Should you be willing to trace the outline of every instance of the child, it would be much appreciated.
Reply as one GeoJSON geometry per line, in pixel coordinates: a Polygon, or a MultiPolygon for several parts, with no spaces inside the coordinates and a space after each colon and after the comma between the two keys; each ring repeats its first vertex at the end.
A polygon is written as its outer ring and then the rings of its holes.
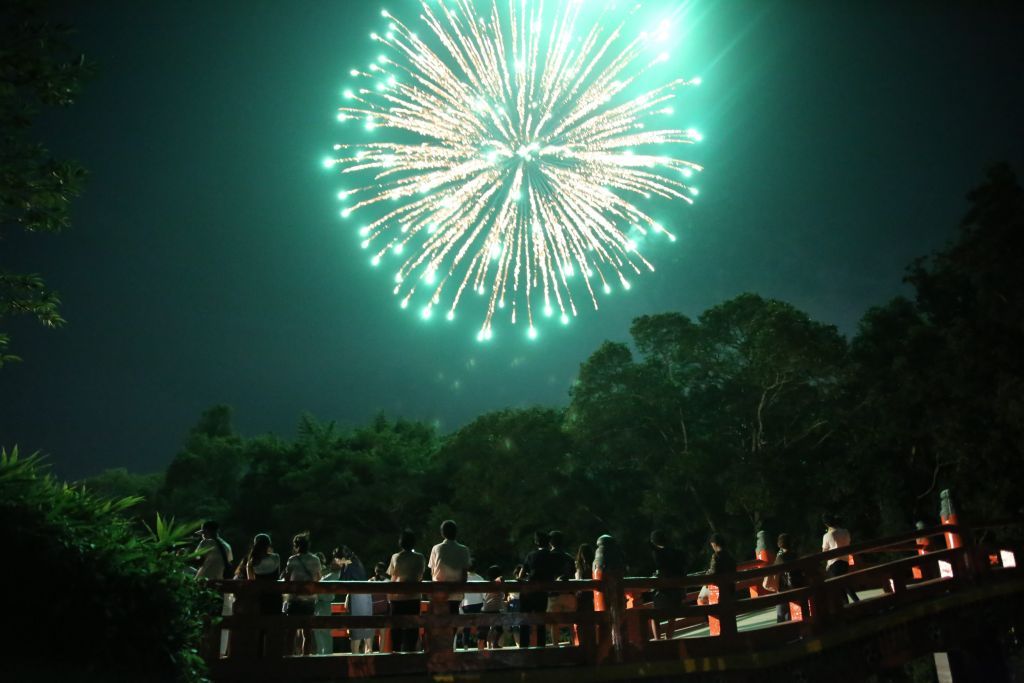
{"type": "MultiPolygon", "coordinates": [[[[488,647],[493,649],[499,647],[499,641],[504,629],[499,625],[493,626],[479,626],[477,638],[479,648],[488,647]]],[[[480,613],[489,614],[501,613],[505,603],[505,595],[501,592],[488,592],[483,594],[483,605],[480,613]]],[[[502,582],[501,569],[498,565],[491,565],[486,572],[486,580],[492,582],[502,582]]]]}

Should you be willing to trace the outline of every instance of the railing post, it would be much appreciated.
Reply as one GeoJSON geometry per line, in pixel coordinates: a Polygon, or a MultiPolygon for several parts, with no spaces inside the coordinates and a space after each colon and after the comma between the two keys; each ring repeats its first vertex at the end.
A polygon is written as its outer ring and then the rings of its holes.
{"type": "MultiPolygon", "coordinates": [[[[963,552],[958,561],[951,562],[939,561],[940,574],[945,576],[951,573],[953,577],[960,578],[974,577],[983,572],[988,566],[987,558],[978,557],[977,548],[969,534],[965,537],[959,532],[947,531],[944,535],[948,549],[962,548],[963,552]]],[[[950,489],[945,489],[940,492],[940,516],[942,524],[956,525],[960,524],[953,502],[950,489]]]]}
{"type": "Polygon", "coordinates": [[[243,623],[240,627],[232,628],[230,634],[230,644],[228,656],[232,659],[247,659],[252,660],[261,656],[263,633],[252,624],[252,620],[260,617],[259,600],[259,594],[247,584],[243,589],[234,594],[233,614],[241,619],[243,623]]]}
{"type": "Polygon", "coordinates": [[[595,612],[606,612],[609,620],[598,629],[597,658],[602,661],[611,653],[615,662],[622,662],[622,623],[624,607],[624,595],[621,583],[621,576],[616,572],[610,573],[597,568],[594,572],[594,579],[600,582],[600,589],[594,592],[595,612]]]}
{"type": "MultiPolygon", "coordinates": [[[[950,489],[943,489],[940,493],[940,519],[942,524],[957,525],[959,524],[958,518],[953,503],[950,489]]],[[[963,543],[961,537],[958,533],[950,532],[945,533],[946,544],[949,549],[961,547],[963,543]]]]}
{"type": "MultiPolygon", "coordinates": [[[[426,625],[424,636],[424,645],[427,652],[427,672],[437,672],[451,670],[453,661],[454,649],[454,635],[452,627],[447,625],[439,626],[434,619],[430,619],[426,625]]],[[[434,617],[445,616],[450,616],[450,611],[447,591],[434,589],[430,594],[429,614],[434,617]]]]}
{"type": "Polygon", "coordinates": [[[807,601],[808,613],[806,621],[810,623],[815,630],[819,630],[828,624],[832,617],[836,605],[830,594],[830,587],[825,583],[826,577],[825,573],[818,566],[804,571],[809,590],[807,601]]]}
{"type": "Polygon", "coordinates": [[[726,581],[714,585],[718,590],[713,593],[711,597],[718,598],[711,602],[718,605],[717,614],[708,614],[708,627],[713,636],[736,636],[736,587],[734,582],[726,581]]]}

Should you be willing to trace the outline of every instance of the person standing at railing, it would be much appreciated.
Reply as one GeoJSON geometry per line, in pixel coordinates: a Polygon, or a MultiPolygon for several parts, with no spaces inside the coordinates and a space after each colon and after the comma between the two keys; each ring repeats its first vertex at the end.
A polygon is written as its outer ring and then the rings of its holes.
{"type": "MultiPolygon", "coordinates": [[[[467,582],[468,573],[471,563],[471,557],[469,548],[457,541],[457,524],[451,519],[442,522],[440,529],[443,540],[432,548],[428,562],[433,582],[467,582]]],[[[449,614],[459,614],[459,606],[464,597],[462,592],[448,594],[449,614]]]]}
{"type": "MultiPolygon", "coordinates": [[[[387,593],[374,593],[372,596],[372,616],[379,616],[387,615],[389,612],[389,603],[387,593]]],[[[390,578],[387,573],[387,564],[383,562],[377,562],[374,567],[374,574],[367,580],[377,582],[390,582],[390,578]]],[[[386,638],[386,628],[377,629],[378,646],[378,650],[383,652],[386,638]]]]}
{"type": "MultiPolygon", "coordinates": [[[[333,553],[334,560],[341,569],[340,581],[367,581],[367,575],[365,567],[355,552],[346,545],[335,549],[333,553]]],[[[373,612],[373,599],[371,594],[361,593],[347,593],[344,601],[349,615],[356,616],[371,616],[373,612]]],[[[350,630],[350,647],[353,654],[368,653],[372,652],[373,628],[355,628],[350,630]]]]}
{"type": "MultiPolygon", "coordinates": [[[[822,553],[851,545],[851,537],[849,531],[842,527],[838,517],[828,513],[822,514],[822,520],[826,528],[826,532],[822,539],[822,553]]],[[[826,561],[826,576],[831,578],[846,575],[849,569],[849,564],[846,557],[836,557],[826,561]]],[[[849,602],[859,602],[859,597],[851,587],[847,586],[845,593],[849,602]]]]}
{"type": "MultiPolygon", "coordinates": [[[[330,629],[317,628],[313,631],[315,646],[315,653],[319,655],[326,655],[333,654],[333,637],[330,629]]],[[[339,598],[334,594],[328,594],[318,593],[315,598],[314,616],[330,616],[332,612],[332,604],[339,598]]],[[[322,575],[320,581],[338,581],[341,577],[343,569],[338,563],[336,556],[328,566],[325,557],[319,553],[316,554],[328,571],[322,575]]]]}
{"type": "MultiPolygon", "coordinates": [[[[736,560],[725,547],[725,540],[721,533],[715,532],[709,538],[709,545],[712,551],[711,559],[706,574],[710,576],[733,573],[737,570],[736,560]]],[[[706,584],[699,593],[697,603],[703,605],[711,603],[712,591],[706,584]]],[[[714,584],[719,594],[726,591],[733,592],[734,586],[730,581],[728,584],[714,584]]]]}
{"type": "MultiPolygon", "coordinates": [[[[478,646],[482,647],[495,648],[499,647],[499,642],[504,630],[499,624],[495,626],[480,626],[477,632],[478,646]]],[[[481,607],[481,613],[488,614],[496,614],[502,612],[505,604],[505,595],[500,592],[488,592],[482,594],[483,601],[481,607]]],[[[501,568],[497,565],[492,565],[487,569],[486,580],[490,582],[502,582],[501,568]]]]}
{"type": "MultiPolygon", "coordinates": [[[[461,614],[478,614],[482,612],[484,596],[484,593],[468,593],[467,591],[460,605],[461,614]]],[[[461,630],[456,639],[456,647],[461,647],[468,648],[473,647],[476,641],[473,627],[467,626],[461,630]]],[[[471,567],[468,569],[467,578],[468,582],[483,582],[486,580],[471,567]]]]}
{"type": "Polygon", "coordinates": [[[574,577],[576,568],[574,558],[564,550],[564,534],[558,530],[552,530],[549,534],[549,548],[552,554],[552,561],[558,568],[556,572],[557,576],[574,577]]]}
{"type": "MultiPolygon", "coordinates": [[[[252,545],[244,560],[239,563],[239,572],[237,578],[260,582],[266,584],[277,581],[281,572],[281,563],[280,556],[273,551],[271,537],[264,533],[259,533],[253,539],[252,545]]],[[[281,616],[282,610],[282,597],[280,592],[259,592],[258,601],[258,609],[260,617],[281,616]]],[[[258,651],[261,656],[265,650],[266,631],[259,634],[258,651]]]]}
{"type": "MultiPolygon", "coordinates": [[[[782,592],[805,586],[806,582],[802,572],[798,569],[791,569],[775,575],[774,589],[778,592],[782,592]]],[[[780,533],[777,539],[778,548],[774,565],[780,565],[792,561],[796,558],[791,548],[791,541],[788,533],[780,533]]],[[[777,624],[791,620],[790,603],[779,603],[777,607],[777,624]]],[[[765,577],[766,582],[772,577],[765,577]]]]}
{"type": "MultiPolygon", "coordinates": [[[[578,548],[575,560],[575,580],[588,580],[593,578],[593,565],[595,554],[593,546],[588,543],[583,543],[578,548]]],[[[580,611],[594,611],[594,591],[586,590],[577,593],[577,609],[580,611]]]]}
{"type": "MultiPolygon", "coordinates": [[[[287,561],[283,574],[284,580],[296,582],[315,582],[320,580],[322,573],[322,565],[319,559],[310,552],[309,532],[303,532],[293,536],[293,547],[294,553],[287,561]]],[[[314,615],[316,599],[315,595],[306,595],[290,594],[285,605],[285,613],[290,616],[298,616],[305,617],[314,615]]],[[[311,628],[301,628],[293,631],[289,642],[294,645],[295,654],[313,654],[315,644],[311,628]]]]}
{"type": "MultiPolygon", "coordinates": [[[[564,534],[558,530],[552,530],[549,534],[549,547],[553,566],[557,568],[555,579],[567,581],[575,578],[575,561],[573,557],[564,551],[564,534]]],[[[554,592],[549,594],[546,609],[547,613],[562,612],[574,612],[579,608],[575,592],[554,592]]],[[[547,629],[549,640],[558,646],[560,626],[556,625],[549,625],[547,629]]]]}
{"type": "MultiPolygon", "coordinates": [[[[398,540],[401,550],[392,556],[387,572],[392,582],[401,583],[422,582],[426,566],[426,558],[414,550],[416,536],[411,530],[405,529],[398,540]]],[[[394,627],[391,632],[392,644],[394,652],[412,652],[416,650],[419,630],[417,627],[394,627]]],[[[418,615],[420,610],[421,595],[389,594],[391,615],[418,615]]]]}
{"type": "MultiPolygon", "coordinates": [[[[244,563],[244,571],[246,579],[263,582],[276,581],[281,574],[281,563],[280,556],[273,551],[271,538],[268,534],[260,533],[254,537],[252,546],[244,563]]],[[[267,616],[280,615],[282,611],[282,597],[280,593],[274,592],[260,593],[259,602],[260,616],[267,616]]]]}
{"type": "MultiPolygon", "coordinates": [[[[663,531],[655,530],[650,534],[650,541],[655,571],[654,576],[658,578],[679,578],[685,576],[687,563],[684,553],[670,544],[667,536],[663,531]]],[[[653,594],[654,609],[671,609],[680,607],[684,593],[684,588],[658,589],[653,594]]]]}
{"type": "MultiPolygon", "coordinates": [[[[552,553],[549,546],[550,538],[547,532],[539,531],[534,534],[535,549],[528,554],[523,563],[523,577],[526,582],[553,582],[558,576],[558,560],[552,553]]],[[[547,611],[548,591],[533,591],[521,590],[519,612],[526,614],[544,613],[547,611]]],[[[519,647],[531,647],[531,635],[535,633],[538,646],[544,647],[546,630],[542,626],[534,630],[533,625],[521,622],[519,632],[520,638],[519,647]]]]}
{"type": "MultiPolygon", "coordinates": [[[[231,546],[219,535],[219,523],[213,520],[206,520],[196,533],[201,539],[196,550],[197,554],[201,554],[200,564],[195,575],[195,580],[217,580],[233,578],[233,558],[231,546]]],[[[233,610],[233,596],[225,593],[222,599],[222,616],[229,616],[233,610]]],[[[225,629],[221,631],[220,648],[221,656],[227,655],[229,632],[225,629]]]]}

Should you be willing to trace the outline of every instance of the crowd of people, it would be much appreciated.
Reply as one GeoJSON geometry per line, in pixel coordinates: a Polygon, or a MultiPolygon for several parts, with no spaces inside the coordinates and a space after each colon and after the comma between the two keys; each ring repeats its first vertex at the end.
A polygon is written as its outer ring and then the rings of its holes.
{"type": "MultiPolygon", "coordinates": [[[[388,563],[378,562],[370,575],[358,556],[349,546],[339,545],[328,555],[311,552],[309,532],[297,533],[291,540],[291,554],[283,562],[267,533],[256,534],[246,555],[236,562],[231,546],[220,536],[217,521],[206,521],[199,531],[197,579],[231,579],[253,581],[373,581],[394,583],[439,582],[504,582],[504,568],[494,564],[478,572],[469,548],[458,540],[458,527],[454,520],[445,520],[440,527],[441,539],[426,556],[416,550],[417,536],[409,529],[400,533],[398,548],[388,563]]],[[[562,531],[535,532],[532,551],[510,572],[519,590],[449,593],[448,609],[451,614],[516,612],[530,614],[605,610],[601,592],[529,590],[530,584],[625,576],[628,567],[624,551],[613,535],[600,535],[595,544],[581,543],[574,556],[565,551],[562,531]]],[[[418,615],[421,610],[421,594],[382,591],[378,594],[352,593],[346,595],[259,593],[259,615],[329,616],[333,603],[344,602],[348,615],[418,615]]],[[[499,626],[455,631],[456,647],[489,648],[557,644],[572,640],[569,630],[554,624],[542,629],[523,622],[507,632],[499,626]]],[[[418,627],[398,626],[391,629],[353,628],[348,635],[352,654],[371,653],[389,637],[394,652],[412,652],[420,648],[418,627]]],[[[687,554],[671,544],[666,533],[656,530],[649,537],[656,578],[681,578],[687,576],[687,554]]],[[[297,654],[333,654],[334,644],[330,629],[299,629],[288,635],[288,646],[297,654]]],[[[737,564],[721,534],[713,533],[708,540],[712,558],[703,576],[735,573],[737,564]]],[[[834,515],[823,515],[822,552],[850,545],[850,535],[834,515]]],[[[789,590],[804,585],[803,573],[791,568],[764,578],[763,588],[769,591],[789,590]]],[[[654,609],[671,609],[684,604],[684,587],[656,590],[650,596],[654,609]]],[[[775,564],[784,564],[795,559],[789,534],[779,534],[775,564]]],[[[841,576],[850,569],[845,556],[827,560],[826,576],[841,576]]],[[[712,601],[711,589],[705,585],[697,596],[698,605],[712,601]]],[[[777,621],[789,620],[789,605],[778,605],[777,621]]],[[[225,594],[224,613],[231,614],[233,595],[225,594]]],[[[849,589],[848,600],[858,601],[856,593],[849,589]]],[[[222,651],[227,647],[227,633],[222,636],[222,651]]]]}

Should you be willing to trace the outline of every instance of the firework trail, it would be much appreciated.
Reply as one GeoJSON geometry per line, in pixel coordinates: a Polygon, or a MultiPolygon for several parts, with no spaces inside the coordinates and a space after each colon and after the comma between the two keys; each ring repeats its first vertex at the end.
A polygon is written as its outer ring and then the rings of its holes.
{"type": "Polygon", "coordinates": [[[336,154],[325,165],[372,176],[371,184],[338,195],[349,203],[341,215],[369,209],[376,218],[361,229],[363,247],[374,251],[371,263],[377,266],[389,251],[405,258],[395,276],[395,291],[404,309],[419,290],[423,317],[430,318],[435,307],[446,308],[450,320],[468,289],[488,302],[477,339],[491,339],[494,313],[506,308],[513,323],[525,318],[530,338],[536,337],[535,316],[559,316],[563,324],[578,313],[576,300],[584,293],[596,310],[599,292],[610,293],[613,282],[629,289],[629,275],[653,269],[627,231],[660,233],[672,241],[675,237],[633,202],[656,197],[689,201],[698,192],[685,181],[701,166],[657,151],[700,140],[697,131],[660,128],[657,119],[673,112],[670,103],[681,86],[699,84],[699,79],[673,79],[641,93],[638,79],[669,58],[666,53],[652,54],[650,34],[625,37],[624,22],[610,22],[608,10],[594,21],[583,21],[581,1],[511,0],[503,13],[495,0],[482,15],[470,0],[422,1],[419,21],[427,26],[426,40],[385,10],[388,31],[370,37],[387,49],[367,68],[350,71],[363,85],[346,91],[338,119],[362,121],[367,130],[384,129],[391,140],[335,145],[336,154]]]}

